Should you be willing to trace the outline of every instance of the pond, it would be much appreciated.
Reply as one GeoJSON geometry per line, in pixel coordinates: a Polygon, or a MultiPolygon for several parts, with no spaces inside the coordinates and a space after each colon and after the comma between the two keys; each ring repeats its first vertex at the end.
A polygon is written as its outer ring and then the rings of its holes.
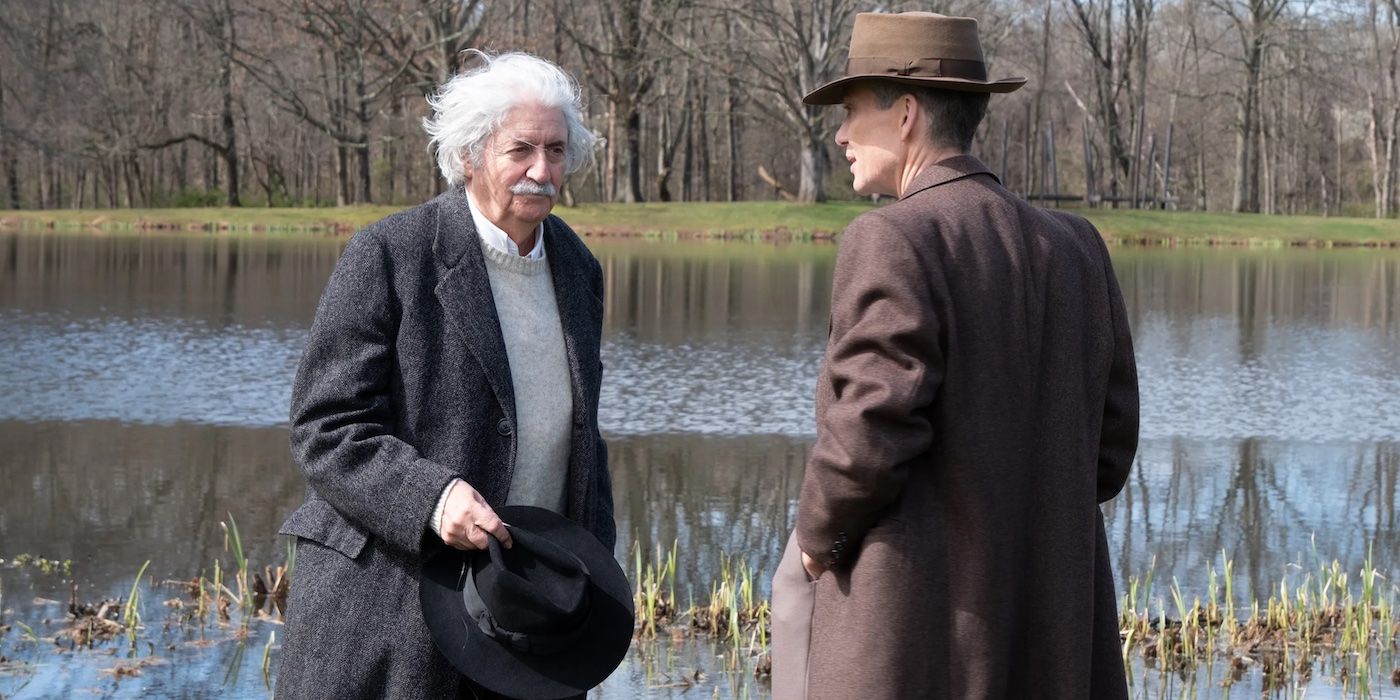
{"type": "MultiPolygon", "coordinates": [[[[124,597],[143,562],[150,561],[146,580],[189,580],[227,557],[220,523],[234,517],[253,564],[280,564],[286,555],[275,529],[302,498],[302,483],[288,455],[285,425],[290,382],[319,294],[345,241],[307,236],[174,236],[0,231],[0,559],[0,624],[23,621],[38,642],[12,628],[0,641],[0,696],[41,697],[77,694],[266,696],[261,659],[269,634],[282,630],[273,619],[252,626],[243,646],[220,631],[161,626],[179,589],[146,588],[144,616],[152,636],[136,656],[157,659],[132,678],[109,673],[127,654],[53,650],[74,580],[81,600],[124,597]],[[71,576],[12,563],[20,553],[71,561],[71,576]]],[[[1143,397],[1143,440],[1127,490],[1104,508],[1120,593],[1130,575],[1177,581],[1187,595],[1206,595],[1209,566],[1232,560],[1239,596],[1261,596],[1333,559],[1354,575],[1370,553],[1383,574],[1400,570],[1397,483],[1400,472],[1400,251],[1122,248],[1112,251],[1136,340],[1143,397]]],[[[601,423],[611,449],[620,539],[617,552],[631,570],[630,547],[678,549],[678,600],[702,602],[728,557],[756,571],[764,589],[793,519],[805,456],[812,442],[813,389],[825,337],[834,246],[590,239],[605,270],[607,288],[601,423]]],[[[744,672],[725,674],[722,648],[694,641],[642,643],[596,697],[763,696],[767,686],[744,672]]],[[[1184,682],[1139,672],[1136,690],[1175,697],[1184,682]]],[[[1317,676],[1310,697],[1342,692],[1317,676]]],[[[1196,684],[1203,698],[1221,691],[1216,679],[1196,684]]],[[[1386,673],[1377,696],[1398,696],[1386,673]]]]}

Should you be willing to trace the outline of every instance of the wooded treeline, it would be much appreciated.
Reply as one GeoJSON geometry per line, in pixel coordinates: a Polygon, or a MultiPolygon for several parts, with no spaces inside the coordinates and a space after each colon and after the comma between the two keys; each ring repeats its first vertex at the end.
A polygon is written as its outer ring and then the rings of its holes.
{"type": "Polygon", "coordinates": [[[802,93],[843,72],[851,22],[856,11],[921,9],[978,17],[993,76],[1026,75],[1029,85],[1010,96],[996,96],[974,149],[1016,191],[1048,201],[1082,198],[1101,205],[1294,213],[1396,215],[1400,182],[1400,0],[1001,0],[879,4],[861,0],[241,0],[0,0],[0,205],[8,208],[143,207],[208,204],[303,205],[419,202],[442,190],[420,126],[427,93],[458,69],[463,49],[525,50],[556,60],[581,81],[592,126],[607,139],[595,168],[572,179],[569,201],[635,201],[850,198],[849,175],[832,140],[841,110],[802,106],[802,93]]]}

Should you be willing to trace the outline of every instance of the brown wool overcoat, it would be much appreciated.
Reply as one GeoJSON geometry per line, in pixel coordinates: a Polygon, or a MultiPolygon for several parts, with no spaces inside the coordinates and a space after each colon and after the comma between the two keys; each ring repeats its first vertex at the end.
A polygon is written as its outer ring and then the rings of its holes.
{"type": "Polygon", "coordinates": [[[1005,189],[978,159],[960,155],[925,169],[898,202],[860,216],[844,233],[834,275],[830,339],[818,385],[817,432],[801,492],[796,538],[803,551],[834,563],[815,583],[806,684],[811,698],[1058,698],[1126,698],[1113,582],[1100,504],[1116,495],[1125,483],[1138,438],[1138,388],[1129,325],[1105,244],[1091,224],[1076,215],[1032,207],[1005,189]]]}

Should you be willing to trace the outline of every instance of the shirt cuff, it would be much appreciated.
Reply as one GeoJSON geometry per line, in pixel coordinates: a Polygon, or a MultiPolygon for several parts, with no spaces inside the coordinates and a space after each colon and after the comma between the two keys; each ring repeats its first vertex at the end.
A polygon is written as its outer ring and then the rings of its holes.
{"type": "Polygon", "coordinates": [[[435,534],[441,537],[441,523],[445,508],[445,505],[449,494],[453,487],[459,483],[465,483],[459,478],[453,478],[442,491],[435,507],[430,523],[430,527],[435,534]]]}

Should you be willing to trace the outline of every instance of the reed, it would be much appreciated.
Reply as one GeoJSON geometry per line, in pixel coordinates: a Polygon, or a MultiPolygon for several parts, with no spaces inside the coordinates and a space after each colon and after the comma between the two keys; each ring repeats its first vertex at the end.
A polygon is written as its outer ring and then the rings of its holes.
{"type": "Polygon", "coordinates": [[[1354,579],[1335,560],[1320,566],[1294,586],[1286,575],[1270,589],[1267,600],[1252,599],[1245,614],[1236,615],[1233,578],[1234,562],[1221,552],[1222,579],[1211,566],[1207,587],[1207,604],[1203,607],[1198,599],[1188,606],[1175,578],[1169,592],[1175,617],[1167,617],[1165,601],[1141,596],[1139,578],[1130,576],[1120,626],[1124,664],[1132,667],[1134,653],[1142,658],[1145,666],[1164,672],[1193,672],[1200,666],[1224,662],[1237,674],[1250,666],[1259,666],[1267,691],[1300,693],[1322,661],[1330,661],[1335,679],[1362,696],[1369,694],[1374,676],[1386,659],[1393,659],[1400,627],[1393,603],[1397,590],[1376,569],[1370,554],[1354,579]],[[1220,582],[1224,583],[1223,609],[1218,598],[1220,582]]]}
{"type": "Polygon", "coordinates": [[[640,548],[634,544],[631,552],[634,575],[634,601],[637,612],[636,637],[643,639],[653,639],[667,629],[676,637],[695,635],[708,637],[728,643],[736,657],[747,651],[767,653],[769,641],[770,604],[759,595],[754,572],[746,562],[727,557],[721,558],[719,579],[711,582],[706,600],[700,605],[692,600],[683,610],[677,603],[675,589],[677,546],[674,542],[668,553],[657,547],[653,558],[644,558],[640,548]]]}
{"type": "Polygon", "coordinates": [[[632,548],[635,576],[634,605],[638,620],[638,635],[644,637],[655,637],[658,631],[673,622],[676,613],[675,596],[675,580],[677,545],[674,541],[671,549],[663,560],[659,543],[656,548],[655,559],[644,561],[639,547],[635,542],[632,548]]]}
{"type": "Polygon", "coordinates": [[[37,635],[32,628],[23,622],[18,620],[13,623],[19,627],[25,640],[36,644],[39,640],[37,635]]]}
{"type": "MultiPolygon", "coordinates": [[[[1315,673],[1326,672],[1356,695],[1371,692],[1376,674],[1387,675],[1400,645],[1400,625],[1394,601],[1400,590],[1377,570],[1370,555],[1357,573],[1349,574],[1333,559],[1296,578],[1289,573],[1269,587],[1265,599],[1249,596],[1242,602],[1236,588],[1235,563],[1223,549],[1217,561],[1208,565],[1204,598],[1189,595],[1175,576],[1165,590],[1156,590],[1155,558],[1142,575],[1129,575],[1120,607],[1121,653],[1126,672],[1133,678],[1139,665],[1186,680],[1204,668],[1213,680],[1215,667],[1229,671],[1219,687],[1227,698],[1229,685],[1256,668],[1266,689],[1281,696],[1302,697],[1315,673]]],[[[647,560],[635,546],[632,565],[637,573],[638,638],[653,638],[669,626],[675,636],[696,635],[725,643],[727,664],[732,670],[744,654],[760,656],[767,654],[771,608],[757,593],[754,573],[744,561],[724,557],[703,601],[681,608],[663,585],[674,585],[675,545],[665,554],[658,548],[653,560],[647,560]],[[654,613],[661,610],[671,612],[668,620],[654,613]]],[[[1194,682],[1185,684],[1182,693],[1193,693],[1194,682]]]]}
{"type": "Polygon", "coordinates": [[[236,595],[232,590],[225,589],[229,596],[245,613],[251,610],[252,598],[249,594],[250,589],[248,577],[248,563],[244,552],[241,537],[236,522],[231,513],[228,513],[228,521],[219,523],[225,534],[224,549],[232,554],[237,569],[233,576],[233,581],[238,589],[236,595]]]}
{"type": "Polygon", "coordinates": [[[121,622],[125,630],[131,649],[135,649],[137,637],[137,631],[141,623],[140,604],[141,598],[140,583],[151,561],[147,560],[141,567],[133,582],[130,593],[120,613],[121,622]]]}
{"type": "Polygon", "coordinates": [[[271,678],[271,667],[272,651],[276,637],[275,631],[271,631],[267,641],[264,646],[261,664],[261,669],[265,686],[270,690],[272,689],[271,678]]]}

